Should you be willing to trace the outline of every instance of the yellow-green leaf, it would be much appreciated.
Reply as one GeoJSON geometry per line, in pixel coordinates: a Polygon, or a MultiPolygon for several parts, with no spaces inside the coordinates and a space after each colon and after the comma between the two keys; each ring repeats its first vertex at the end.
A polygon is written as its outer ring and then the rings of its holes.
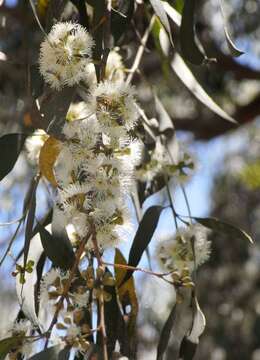
{"type": "Polygon", "coordinates": [[[57,183],[54,175],[53,168],[60,150],[60,142],[56,139],[52,137],[49,137],[45,142],[42,148],[41,149],[39,159],[39,165],[41,174],[54,186],[56,187],[57,183]]]}

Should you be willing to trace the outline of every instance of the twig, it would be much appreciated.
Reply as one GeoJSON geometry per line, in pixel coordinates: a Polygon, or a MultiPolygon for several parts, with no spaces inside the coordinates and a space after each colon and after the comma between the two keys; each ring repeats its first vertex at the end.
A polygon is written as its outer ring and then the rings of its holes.
{"type": "Polygon", "coordinates": [[[183,185],[180,185],[184,198],[188,213],[190,224],[192,223],[191,219],[192,219],[191,211],[187,195],[186,191],[183,185]]]}
{"type": "Polygon", "coordinates": [[[66,297],[68,293],[75,274],[77,270],[81,257],[85,249],[85,246],[90,237],[92,233],[90,232],[89,232],[85,239],[81,242],[79,247],[75,255],[75,261],[71,270],[70,273],[68,280],[65,285],[63,293],[58,302],[56,306],[56,310],[54,314],[53,318],[46,333],[46,335],[45,350],[48,346],[49,339],[52,331],[52,330],[58,319],[58,316],[63,306],[63,302],[66,297]]]}
{"type": "Polygon", "coordinates": [[[10,241],[6,250],[0,261],[0,268],[3,263],[10,250],[15,239],[17,235],[19,230],[22,223],[22,221],[20,221],[17,227],[13,236],[10,241]]]}
{"type": "MultiPolygon", "coordinates": [[[[100,294],[98,298],[99,304],[99,309],[100,321],[99,326],[100,332],[102,336],[103,356],[103,360],[108,360],[107,343],[107,338],[105,321],[104,296],[104,286],[102,282],[102,278],[101,276],[100,283],[101,283],[100,288],[100,294]]],[[[104,264],[98,248],[98,242],[97,244],[96,233],[94,229],[92,236],[92,240],[94,247],[94,252],[98,262],[98,266],[102,268],[104,268],[104,264]]]]}
{"type": "Polygon", "coordinates": [[[165,279],[165,276],[168,276],[175,272],[173,271],[162,273],[154,272],[150,270],[131,266],[122,264],[111,263],[107,262],[103,262],[103,264],[107,266],[111,266],[115,268],[117,268],[134,271],[138,271],[151,275],[155,276],[160,278],[166,282],[172,285],[176,285],[176,283],[174,282],[168,281],[170,280],[165,279]]]}
{"type": "Polygon", "coordinates": [[[2,227],[12,225],[19,222],[23,221],[26,216],[26,214],[23,214],[19,219],[13,220],[9,222],[0,223],[0,227],[2,227]]]}
{"type": "MultiPolygon", "coordinates": [[[[194,284],[196,284],[197,276],[197,265],[195,247],[195,242],[196,240],[194,236],[192,236],[190,240],[192,249],[193,256],[194,268],[193,276],[194,284]]],[[[189,225],[192,225],[192,218],[191,211],[187,195],[185,189],[183,185],[181,185],[181,188],[185,201],[188,212],[189,221],[189,225]]]]}
{"type": "Polygon", "coordinates": [[[154,14],[153,17],[151,19],[150,23],[143,36],[141,40],[141,45],[140,45],[136,54],[136,56],[132,66],[129,72],[130,72],[128,76],[126,81],[128,85],[131,81],[132,81],[133,77],[139,66],[148,40],[150,33],[154,24],[155,18],[156,18],[154,14]]]}

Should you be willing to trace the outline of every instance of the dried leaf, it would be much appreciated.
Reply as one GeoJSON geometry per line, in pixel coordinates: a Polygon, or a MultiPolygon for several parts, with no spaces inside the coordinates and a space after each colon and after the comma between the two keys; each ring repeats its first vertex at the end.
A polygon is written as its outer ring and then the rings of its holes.
{"type": "MultiPolygon", "coordinates": [[[[135,319],[136,318],[138,311],[138,302],[136,294],[134,281],[133,277],[127,280],[124,284],[120,286],[120,285],[125,277],[127,270],[125,269],[115,267],[116,288],[117,287],[118,288],[118,292],[119,298],[123,306],[131,305],[131,317],[132,315],[135,319]]],[[[128,265],[123,255],[120,251],[119,249],[116,249],[114,261],[115,265],[116,264],[128,265]]]]}
{"type": "MultiPolygon", "coordinates": [[[[127,270],[125,269],[115,267],[115,272],[116,286],[120,302],[125,313],[127,306],[131,306],[131,310],[127,314],[128,318],[127,327],[127,332],[128,346],[129,350],[127,349],[130,353],[124,355],[129,355],[133,356],[136,352],[137,348],[136,339],[136,323],[138,312],[138,301],[135,288],[134,278],[132,277],[129,279],[121,286],[120,285],[122,281],[126,275],[127,270]]],[[[119,264],[126,265],[127,263],[123,255],[118,248],[115,252],[114,264],[119,264]]]]}
{"type": "Polygon", "coordinates": [[[54,174],[53,168],[57,158],[60,151],[60,142],[54,138],[53,137],[49,137],[45,142],[41,149],[39,157],[39,166],[41,173],[52,185],[56,187],[57,183],[54,174]]]}
{"type": "Polygon", "coordinates": [[[5,360],[6,357],[9,352],[14,348],[18,346],[22,343],[22,338],[20,337],[11,337],[7,338],[0,340],[0,360],[5,360]]]}

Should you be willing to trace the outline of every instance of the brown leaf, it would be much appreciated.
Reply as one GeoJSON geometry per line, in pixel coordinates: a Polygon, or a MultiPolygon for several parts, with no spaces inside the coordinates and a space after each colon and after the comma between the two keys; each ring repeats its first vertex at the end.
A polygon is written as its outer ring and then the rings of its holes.
{"type": "Polygon", "coordinates": [[[54,175],[53,168],[58,155],[60,151],[60,142],[54,138],[53,137],[49,137],[45,142],[42,148],[41,149],[39,159],[39,165],[41,173],[52,185],[56,187],[57,183],[54,175]]]}
{"type": "MultiPolygon", "coordinates": [[[[124,284],[119,287],[125,277],[127,270],[122,268],[115,267],[115,273],[116,285],[120,301],[124,309],[129,305],[131,306],[131,310],[129,314],[129,318],[128,329],[130,335],[134,332],[136,320],[138,312],[138,302],[135,287],[133,276],[124,283],[124,284]]],[[[116,264],[128,265],[123,255],[118,248],[116,250],[114,262],[116,264]]]]}

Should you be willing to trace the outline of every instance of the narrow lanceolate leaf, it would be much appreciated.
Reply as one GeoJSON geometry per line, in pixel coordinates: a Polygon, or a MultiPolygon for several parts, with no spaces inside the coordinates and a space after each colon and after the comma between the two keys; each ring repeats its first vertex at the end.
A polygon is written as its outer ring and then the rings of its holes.
{"type": "Polygon", "coordinates": [[[175,305],[174,305],[165,323],[161,332],[161,333],[157,349],[157,360],[162,360],[163,358],[163,356],[167,348],[171,332],[172,329],[175,316],[175,305]]]}
{"type": "MultiPolygon", "coordinates": [[[[107,341],[108,359],[112,358],[112,354],[115,350],[116,342],[118,341],[120,345],[120,353],[126,356],[131,356],[130,345],[130,338],[129,340],[124,318],[119,305],[117,293],[115,285],[104,285],[104,291],[111,296],[110,301],[105,301],[104,306],[104,311],[106,328],[107,336],[107,341]]],[[[99,331],[98,339],[98,344],[102,344],[102,337],[99,331]]],[[[113,278],[112,273],[106,268],[106,274],[113,278]]]]}
{"type": "Polygon", "coordinates": [[[184,59],[195,65],[201,65],[206,58],[203,52],[202,46],[199,43],[195,33],[195,12],[196,0],[185,0],[182,15],[180,30],[180,41],[181,51],[184,59]]]}
{"type": "MultiPolygon", "coordinates": [[[[151,240],[157,226],[161,212],[165,208],[161,206],[153,206],[147,209],[140,223],[131,247],[128,261],[128,265],[135,267],[137,266],[145,250],[149,244],[151,240]]],[[[122,284],[126,282],[131,276],[133,271],[128,270],[125,275],[124,279],[122,280],[122,284]]]]}
{"type": "Polygon", "coordinates": [[[171,62],[171,66],[173,70],[179,78],[184,84],[192,93],[197,99],[212,111],[222,118],[226,120],[236,124],[236,120],[229,115],[218,105],[214,101],[206,92],[201,85],[197,80],[189,68],[185,63],[181,56],[176,52],[173,59],[171,62]]]}
{"type": "Polygon", "coordinates": [[[26,135],[20,134],[9,134],[2,136],[0,139],[0,155],[1,153],[0,160],[0,181],[12,170],[16,162],[24,144],[26,137],[26,135]]]}
{"type": "Polygon", "coordinates": [[[192,328],[193,318],[192,293],[190,289],[180,289],[179,292],[182,299],[180,302],[176,303],[171,312],[162,330],[160,337],[159,343],[157,349],[157,360],[162,360],[170,339],[171,337],[171,360],[178,360],[180,357],[181,345],[184,339],[190,332],[192,328]]]}
{"type": "Polygon", "coordinates": [[[230,53],[233,57],[238,57],[245,53],[244,52],[237,48],[233,41],[232,40],[230,35],[228,31],[227,21],[226,18],[221,0],[220,1],[220,6],[223,20],[224,24],[224,31],[227,45],[230,53]]]}
{"type": "Polygon", "coordinates": [[[13,349],[17,347],[22,344],[22,338],[20,337],[11,337],[3,339],[0,342],[0,360],[5,360],[6,357],[9,352],[13,349]]]}
{"type": "Polygon", "coordinates": [[[244,54],[244,52],[238,49],[234,43],[233,42],[228,32],[228,30],[226,26],[225,25],[224,29],[226,41],[229,49],[230,54],[234,57],[238,57],[244,54]]]}
{"type": "MultiPolygon", "coordinates": [[[[235,123],[237,122],[230,116],[214,102],[212,98],[208,95],[201,85],[195,77],[180,55],[176,51],[173,58],[171,61],[170,65],[172,69],[176,74],[179,78],[181,82],[185,85],[198,100],[212,111],[222,118],[226,120],[235,123]]],[[[159,41],[164,57],[168,58],[170,53],[163,51],[168,47],[163,44],[161,39],[163,38],[165,43],[167,39],[167,34],[165,30],[161,27],[160,32],[165,32],[164,36],[159,37],[159,41]]]]}
{"type": "Polygon", "coordinates": [[[166,1],[162,1],[163,6],[167,14],[174,23],[179,27],[180,27],[181,23],[181,17],[180,13],[167,2],[166,1]]]}
{"type": "Polygon", "coordinates": [[[67,236],[63,236],[57,232],[51,235],[49,231],[42,226],[40,226],[40,233],[41,241],[44,251],[46,255],[53,263],[53,265],[62,269],[67,270],[72,267],[73,263],[74,263],[75,257],[71,244],[67,238],[67,236]]]}
{"type": "Polygon", "coordinates": [[[70,349],[66,348],[62,349],[62,346],[60,345],[55,345],[55,346],[48,348],[36,354],[28,359],[29,360],[67,360],[69,359],[70,349]]]}
{"type": "Polygon", "coordinates": [[[162,2],[161,0],[150,0],[150,2],[156,14],[160,20],[161,23],[167,32],[169,36],[172,45],[173,47],[173,42],[172,37],[171,30],[168,18],[162,2]]]}
{"type": "Polygon", "coordinates": [[[194,357],[196,352],[197,346],[199,343],[199,339],[205,329],[206,323],[205,317],[202,311],[199,306],[196,296],[193,296],[192,303],[193,301],[193,316],[192,327],[187,336],[185,336],[181,344],[180,353],[181,358],[183,358],[183,360],[192,360],[194,357]]]}
{"type": "Polygon", "coordinates": [[[225,234],[230,235],[231,238],[234,238],[248,241],[252,243],[253,243],[253,239],[243,230],[229,223],[225,222],[213,217],[207,218],[202,218],[194,217],[195,220],[204,226],[211,229],[225,234]]]}
{"type": "Polygon", "coordinates": [[[28,204],[29,209],[26,222],[25,233],[24,252],[24,267],[26,266],[30,244],[31,239],[33,235],[33,228],[35,216],[36,206],[36,192],[38,184],[39,178],[38,178],[34,180],[34,184],[32,187],[32,192],[30,200],[29,205],[28,204]]]}
{"type": "Polygon", "coordinates": [[[57,184],[54,173],[54,166],[57,158],[60,151],[60,142],[54,138],[53,137],[49,137],[45,142],[41,149],[39,157],[39,166],[41,173],[52,185],[56,187],[58,185],[57,184]]]}
{"type": "MultiPolygon", "coordinates": [[[[30,272],[25,272],[25,283],[21,284],[19,277],[19,273],[16,277],[16,290],[19,303],[23,312],[28,319],[37,327],[41,330],[44,330],[37,316],[35,304],[36,304],[35,293],[35,285],[37,282],[37,266],[40,259],[43,253],[43,249],[40,238],[39,233],[31,239],[31,245],[29,249],[28,256],[28,260],[32,261],[34,262],[33,271],[29,273],[30,272]]],[[[18,263],[22,265],[24,261],[22,257],[18,263]]]]}

